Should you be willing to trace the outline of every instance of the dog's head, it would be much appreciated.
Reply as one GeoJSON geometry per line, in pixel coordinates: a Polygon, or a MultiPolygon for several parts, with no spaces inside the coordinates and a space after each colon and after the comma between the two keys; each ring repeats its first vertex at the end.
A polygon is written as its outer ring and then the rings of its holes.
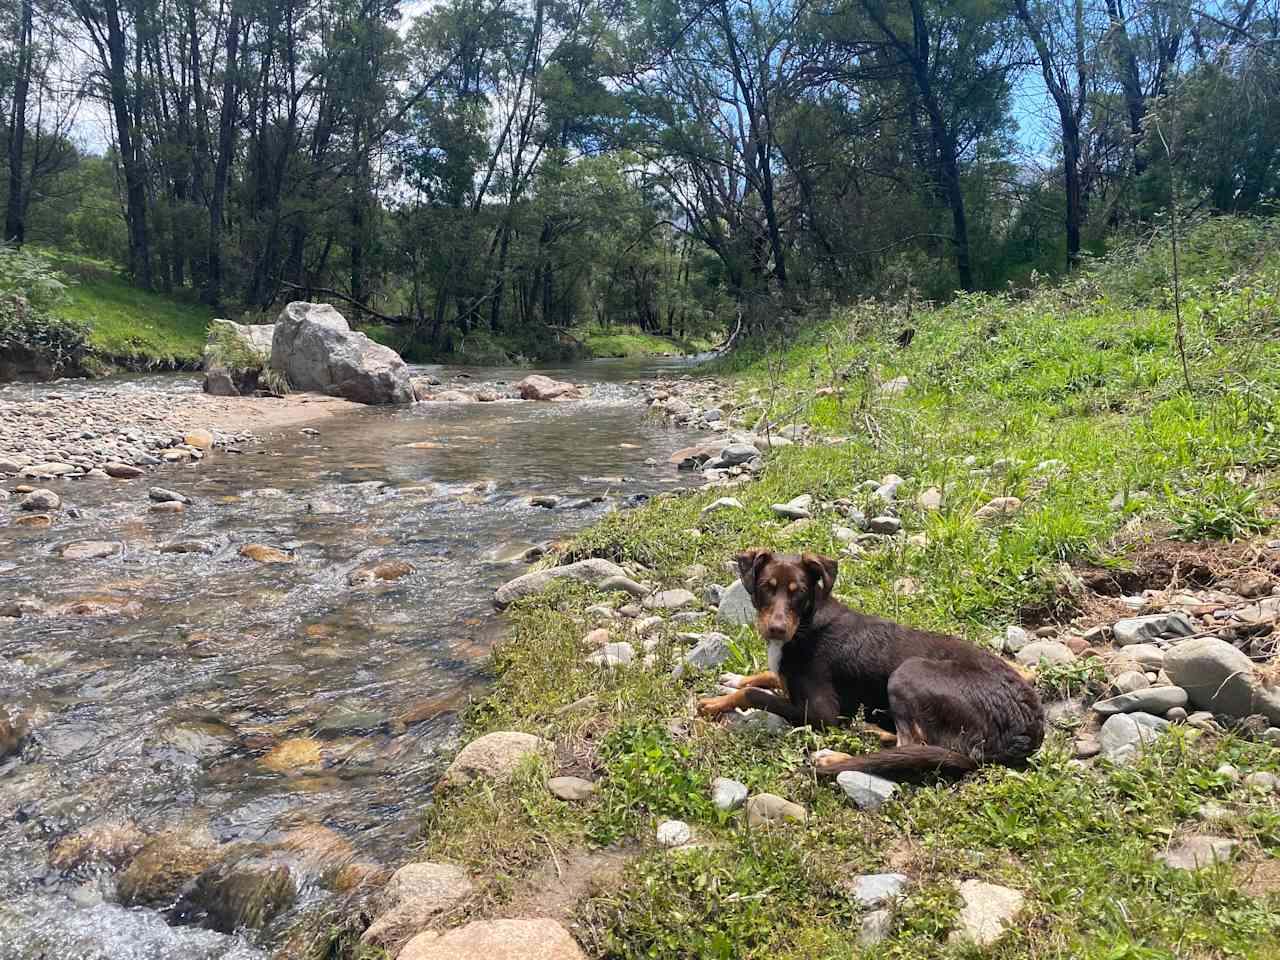
{"type": "Polygon", "coordinates": [[[776,555],[768,550],[754,549],[738,554],[737,561],[741,580],[751,597],[757,612],[757,628],[762,637],[771,642],[789,643],[801,626],[811,621],[815,613],[830,597],[838,572],[838,565],[835,559],[811,553],[800,555],[776,555]]]}

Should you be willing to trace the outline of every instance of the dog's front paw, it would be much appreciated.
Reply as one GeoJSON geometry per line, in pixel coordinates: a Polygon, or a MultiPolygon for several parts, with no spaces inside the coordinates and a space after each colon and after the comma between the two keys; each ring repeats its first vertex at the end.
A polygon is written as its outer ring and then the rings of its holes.
{"type": "Polygon", "coordinates": [[[722,685],[735,689],[739,689],[746,676],[735,673],[725,673],[720,676],[719,681],[722,685]]]}
{"type": "Polygon", "coordinates": [[[704,717],[716,717],[734,709],[736,705],[736,698],[734,694],[717,697],[699,699],[697,706],[697,714],[704,717]]]}
{"type": "Polygon", "coordinates": [[[831,775],[839,772],[844,763],[852,759],[851,755],[836,751],[824,749],[815,752],[811,757],[814,769],[820,775],[831,775]]]}

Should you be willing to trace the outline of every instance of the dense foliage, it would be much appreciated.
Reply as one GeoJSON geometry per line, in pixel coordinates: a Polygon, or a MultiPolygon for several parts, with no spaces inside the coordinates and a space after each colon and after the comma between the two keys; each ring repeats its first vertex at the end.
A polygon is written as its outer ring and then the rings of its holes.
{"type": "Polygon", "coordinates": [[[0,364],[9,359],[24,360],[37,358],[54,373],[76,368],[87,347],[87,327],[83,322],[57,316],[53,311],[64,302],[67,288],[63,278],[41,259],[8,245],[0,244],[0,364]]]}
{"type": "Polygon", "coordinates": [[[1062,270],[1118,234],[1134,235],[1189,210],[1252,213],[1273,200],[1280,177],[1276,4],[1241,0],[1196,5],[1187,0],[710,0],[449,0],[424,7],[383,0],[16,0],[0,9],[0,166],[5,170],[5,236],[120,262],[141,288],[193,288],[209,303],[264,309],[299,296],[330,299],[384,327],[396,342],[429,354],[502,340],[543,348],[585,326],[624,324],[689,339],[734,326],[738,315],[762,326],[797,304],[893,291],[935,300],[1062,270]]]}

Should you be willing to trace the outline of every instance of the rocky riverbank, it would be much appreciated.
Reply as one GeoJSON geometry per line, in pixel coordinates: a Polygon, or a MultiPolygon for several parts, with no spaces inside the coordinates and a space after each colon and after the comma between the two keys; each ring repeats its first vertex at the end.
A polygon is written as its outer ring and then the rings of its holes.
{"type": "MultiPolygon", "coordinates": [[[[1035,676],[1053,731],[1030,773],[995,770],[962,786],[923,790],[857,774],[829,784],[814,780],[809,761],[826,749],[866,751],[875,741],[855,723],[848,731],[793,730],[773,715],[747,710],[713,723],[696,717],[695,701],[764,666],[751,606],[728,561],[735,547],[765,543],[786,550],[818,549],[839,557],[845,572],[836,590],[856,603],[872,579],[877,613],[917,606],[931,591],[927,558],[946,550],[953,526],[998,543],[1014,534],[1072,467],[1062,460],[954,455],[942,471],[849,475],[846,439],[762,422],[763,400],[723,383],[672,380],[647,387],[654,414],[714,435],[671,456],[670,469],[700,472],[704,492],[664,498],[628,517],[611,519],[561,549],[549,565],[504,585],[494,599],[512,617],[514,636],[498,654],[498,687],[472,714],[469,741],[446,772],[426,824],[424,849],[364,906],[374,923],[349,934],[402,960],[479,958],[466,939],[487,945],[536,930],[547,946],[529,956],[703,955],[721,941],[737,951],[779,936],[755,930],[739,902],[772,897],[770,908],[831,938],[814,955],[907,939],[926,957],[937,944],[1008,945],[1030,926],[1055,923],[1063,907],[1045,899],[1038,856],[1091,886],[1113,883],[1103,849],[1122,848],[1125,872],[1182,890],[1206,867],[1218,866],[1226,889],[1275,898],[1274,835],[1256,819],[1272,817],[1280,795],[1280,540],[1265,535],[1233,544],[1179,541],[1156,522],[1126,528],[1123,564],[1050,563],[1041,600],[970,634],[1035,676]],[[419,876],[446,878],[422,890],[409,881],[419,876]]],[[[1115,498],[1108,509],[1120,516],[1145,493],[1115,498]]]]}
{"type": "Polygon", "coordinates": [[[300,425],[359,407],[347,401],[315,394],[297,394],[284,398],[220,398],[183,391],[139,390],[112,386],[89,388],[77,387],[67,392],[43,391],[28,399],[0,397],[0,473],[35,479],[69,478],[110,475],[128,479],[141,474],[118,466],[146,469],[165,463],[197,462],[214,447],[226,449],[253,440],[257,434],[300,425]]]}

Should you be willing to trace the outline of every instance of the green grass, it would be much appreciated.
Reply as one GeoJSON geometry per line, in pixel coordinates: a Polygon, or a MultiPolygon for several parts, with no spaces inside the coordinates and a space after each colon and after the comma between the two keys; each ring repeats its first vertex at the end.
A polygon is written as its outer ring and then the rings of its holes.
{"type": "Polygon", "coordinates": [[[201,304],[190,290],[171,295],[135,288],[113,265],[80,257],[70,258],[51,252],[45,252],[71,280],[67,290],[68,301],[57,309],[61,315],[87,323],[90,329],[89,346],[93,355],[108,366],[122,366],[134,369],[171,368],[194,368],[199,366],[208,323],[215,315],[213,309],[201,304]]]}
{"type": "Polygon", "coordinates": [[[615,325],[607,329],[593,326],[575,332],[575,336],[582,340],[592,357],[633,357],[694,354],[707,346],[677,338],[649,333],[633,327],[615,325]]]}
{"type": "Polygon", "coordinates": [[[614,358],[692,354],[709,347],[710,342],[690,341],[648,333],[628,325],[615,325],[606,330],[597,326],[580,327],[571,331],[567,338],[555,337],[534,326],[527,333],[494,335],[485,330],[478,330],[464,336],[456,335],[452,352],[441,355],[433,351],[429,344],[414,339],[409,328],[381,324],[361,326],[362,330],[373,339],[395,349],[410,362],[449,362],[483,365],[525,364],[548,361],[555,362],[581,357],[614,358]]]}
{"type": "MultiPolygon", "coordinates": [[[[818,746],[858,752],[874,748],[861,728],[780,733],[728,727],[694,718],[693,702],[714,687],[713,675],[671,680],[671,659],[689,645],[676,634],[714,628],[711,618],[661,628],[653,669],[638,664],[608,674],[584,663],[588,604],[629,599],[566,585],[513,606],[510,638],[494,654],[494,689],[467,712],[467,737],[505,728],[533,732],[557,742],[556,760],[530,764],[508,784],[478,783],[438,798],[425,816],[419,857],[456,861],[474,872],[480,889],[464,916],[498,916],[535,868],[579,850],[618,844],[635,855],[621,877],[578,901],[575,930],[589,955],[625,958],[964,958],[980,954],[948,942],[959,906],[956,884],[971,877],[1015,887],[1027,894],[1026,914],[989,956],[1121,960],[1280,956],[1280,893],[1245,885],[1250,869],[1280,870],[1280,805],[1215,773],[1225,760],[1245,771],[1280,769],[1280,750],[1180,727],[1155,751],[1130,767],[1070,762],[1069,744],[1078,716],[1054,730],[1028,770],[987,769],[958,785],[907,788],[876,813],[856,811],[834,785],[816,780],[805,757],[818,746]],[[864,953],[856,942],[861,913],[844,888],[849,877],[890,868],[913,878],[887,940],[864,953]],[[756,831],[709,805],[709,783],[720,775],[804,804],[811,814],[804,824],[756,831]],[[1156,855],[1189,832],[1225,833],[1241,841],[1244,863],[1188,874],[1163,867],[1156,855]],[[588,802],[569,806],[548,795],[544,778],[563,770],[590,774],[599,786],[588,802]],[[689,821],[701,845],[688,853],[655,850],[653,828],[669,816],[689,821]],[[1229,809],[1226,823],[1207,826],[1196,811],[1210,800],[1229,809]]],[[[1082,598],[1073,564],[1125,565],[1127,548],[1163,537],[1244,539],[1269,529],[1277,516],[1275,470],[1280,461],[1280,248],[1272,224],[1212,222],[1188,237],[1184,303],[1191,390],[1184,383],[1160,248],[1128,250],[1065,285],[1035,290],[1023,297],[971,296],[931,311],[876,303],[849,308],[788,338],[785,351],[750,344],[714,370],[732,385],[734,417],[750,425],[765,416],[807,426],[837,441],[780,449],[760,481],[732,490],[745,509],[700,515],[721,490],[659,497],[640,510],[611,515],[564,546],[554,561],[604,555],[659,586],[685,585],[691,563],[711,571],[705,582],[729,583],[728,560],[746,546],[815,551],[840,558],[839,598],[863,610],[985,641],[1013,622],[1069,621],[1082,598]],[[847,552],[832,530],[848,522],[833,505],[874,511],[863,483],[892,472],[904,477],[900,515],[907,534],[847,552]],[[816,498],[814,522],[797,530],[775,517],[769,506],[804,493],[816,498]],[[982,522],[975,510],[996,496],[1017,496],[1023,507],[1005,520],[982,522]],[[917,510],[914,497],[931,486],[944,491],[941,510],[917,510]],[[877,385],[900,375],[910,380],[906,393],[886,396],[877,385]],[[894,341],[908,321],[918,332],[906,350],[894,341]]],[[[1089,662],[1036,678],[1046,698],[1099,691],[1101,676],[1089,662]]],[[[763,667],[763,644],[743,627],[724,670],[747,672],[763,667]]],[[[638,640],[615,620],[614,639],[638,640]]]]}

